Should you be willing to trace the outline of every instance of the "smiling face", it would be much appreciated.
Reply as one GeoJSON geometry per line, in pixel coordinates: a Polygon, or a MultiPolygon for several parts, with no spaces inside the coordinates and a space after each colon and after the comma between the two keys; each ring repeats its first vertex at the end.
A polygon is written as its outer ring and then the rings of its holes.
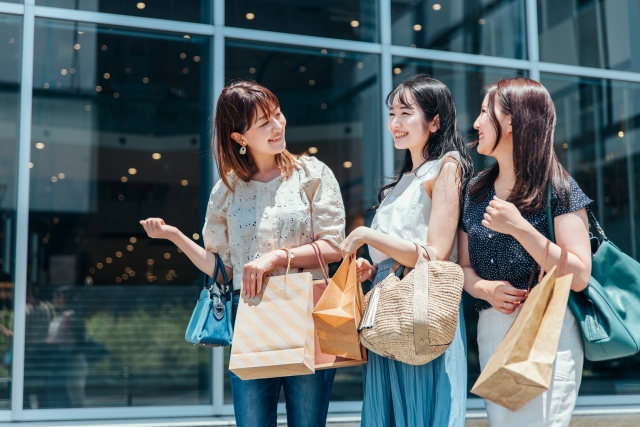
{"type": "Polygon", "coordinates": [[[498,146],[493,150],[496,143],[497,133],[493,122],[489,113],[489,94],[487,94],[483,101],[480,114],[474,123],[474,127],[478,132],[478,141],[477,150],[479,154],[495,156],[495,152],[505,150],[511,148],[512,144],[511,117],[503,113],[497,102],[494,105],[495,116],[501,129],[501,136],[498,146]]]}
{"type": "Polygon", "coordinates": [[[389,111],[388,128],[392,135],[394,140],[394,147],[397,149],[421,149],[425,145],[429,138],[430,134],[436,132],[439,128],[437,115],[431,122],[427,123],[423,112],[418,106],[412,94],[407,92],[405,96],[406,103],[401,102],[398,95],[395,97],[389,111]]]}
{"type": "Polygon", "coordinates": [[[253,156],[275,155],[283,152],[286,147],[285,136],[286,118],[278,106],[271,115],[267,115],[259,109],[256,113],[256,119],[248,130],[242,134],[234,132],[230,135],[235,141],[241,145],[246,144],[247,150],[253,156]]]}

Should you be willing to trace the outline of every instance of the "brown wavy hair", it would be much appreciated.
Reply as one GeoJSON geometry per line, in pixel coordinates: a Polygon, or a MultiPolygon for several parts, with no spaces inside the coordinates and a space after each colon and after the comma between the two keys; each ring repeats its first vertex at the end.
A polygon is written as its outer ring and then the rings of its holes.
{"type": "MultiPolygon", "coordinates": [[[[515,184],[508,198],[523,214],[537,211],[546,207],[546,194],[548,186],[552,185],[553,192],[558,196],[563,204],[568,205],[569,199],[569,187],[568,174],[559,161],[554,150],[554,134],[556,123],[556,114],[554,105],[550,95],[546,88],[535,80],[522,77],[501,79],[487,88],[488,100],[488,114],[496,133],[496,138],[492,151],[496,149],[502,136],[502,130],[495,112],[498,107],[504,115],[509,115],[511,119],[513,138],[513,161],[515,176],[515,184]]],[[[487,197],[499,173],[499,166],[497,162],[487,169],[481,172],[477,180],[471,185],[470,194],[476,205],[487,197]]]]}
{"type": "MultiPolygon", "coordinates": [[[[239,179],[248,183],[257,170],[249,148],[244,156],[239,153],[241,146],[230,137],[233,132],[244,134],[255,122],[260,111],[266,117],[270,117],[280,106],[278,99],[270,90],[252,81],[236,81],[225,87],[218,99],[215,113],[212,146],[219,175],[226,187],[233,191],[229,181],[229,173],[233,171],[239,179]]],[[[296,157],[286,150],[276,155],[276,162],[279,168],[284,172],[285,178],[289,178],[294,170],[296,157]]]]}

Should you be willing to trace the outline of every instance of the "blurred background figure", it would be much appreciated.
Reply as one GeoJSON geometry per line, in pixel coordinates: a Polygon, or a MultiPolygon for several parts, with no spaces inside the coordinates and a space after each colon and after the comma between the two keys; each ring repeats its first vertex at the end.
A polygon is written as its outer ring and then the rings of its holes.
{"type": "Polygon", "coordinates": [[[57,315],[49,323],[47,339],[50,369],[47,384],[47,391],[48,395],[47,402],[52,407],[83,407],[85,400],[85,389],[88,366],[85,344],[85,324],[78,311],[78,299],[74,297],[73,289],[70,285],[55,289],[53,296],[53,304],[57,315]]]}

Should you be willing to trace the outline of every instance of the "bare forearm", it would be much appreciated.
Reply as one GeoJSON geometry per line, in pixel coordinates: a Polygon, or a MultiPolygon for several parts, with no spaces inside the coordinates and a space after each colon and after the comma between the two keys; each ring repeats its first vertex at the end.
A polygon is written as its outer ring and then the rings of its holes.
{"type": "MultiPolygon", "coordinates": [[[[538,265],[542,265],[547,239],[546,237],[539,232],[529,223],[525,221],[520,226],[514,236],[523,247],[534,259],[538,265]]],[[[572,290],[577,291],[582,291],[589,283],[591,266],[583,262],[579,257],[568,251],[568,261],[566,274],[573,274],[572,290]]],[[[549,249],[546,261],[543,267],[545,271],[549,271],[555,266],[559,265],[562,251],[558,244],[551,243],[549,249]]]]}
{"type": "Polygon", "coordinates": [[[394,236],[388,235],[379,231],[367,228],[363,234],[363,244],[367,244],[384,253],[391,258],[403,265],[412,267],[416,265],[418,258],[418,254],[414,243],[404,239],[394,236]]]}
{"type": "MultiPolygon", "coordinates": [[[[215,256],[213,253],[206,250],[190,239],[177,229],[175,231],[169,240],[173,242],[193,263],[198,268],[205,273],[210,276],[213,274],[215,265],[215,256]]],[[[227,273],[232,273],[231,268],[227,273]]],[[[231,279],[230,274],[228,274],[229,280],[231,279]]]]}
{"type": "MultiPolygon", "coordinates": [[[[287,248],[295,255],[291,263],[291,268],[315,268],[319,267],[318,257],[310,244],[306,244],[298,247],[287,248]]],[[[326,263],[330,263],[340,261],[341,257],[340,250],[325,240],[318,240],[316,242],[326,263]]],[[[286,266],[288,261],[285,251],[282,250],[277,253],[278,257],[276,263],[280,266],[286,266]]]]}
{"type": "Polygon", "coordinates": [[[477,299],[484,299],[484,290],[482,285],[483,279],[480,278],[472,267],[462,267],[464,275],[464,290],[473,297],[477,299]]]}

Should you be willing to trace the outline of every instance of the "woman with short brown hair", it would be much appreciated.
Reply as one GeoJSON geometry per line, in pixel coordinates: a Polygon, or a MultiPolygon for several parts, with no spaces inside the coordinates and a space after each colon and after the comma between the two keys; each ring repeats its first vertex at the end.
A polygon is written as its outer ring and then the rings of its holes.
{"type": "MultiPolygon", "coordinates": [[[[240,293],[252,298],[262,290],[264,276],[285,274],[289,258],[292,267],[309,270],[318,280],[323,276],[311,243],[316,241],[327,262],[339,261],[341,257],[338,247],[344,238],[345,214],[338,183],[330,169],[314,157],[293,155],[286,150],[285,134],[286,120],[275,95],[265,87],[249,81],[234,82],[223,90],[218,100],[214,122],[214,151],[220,179],[211,192],[203,231],[204,249],[157,217],[142,222],[150,237],[171,239],[203,272],[212,275],[214,267],[214,253],[220,256],[234,282],[234,314],[237,309],[240,293]]],[[[243,381],[231,372],[231,384],[237,425],[241,427],[276,426],[280,389],[284,388],[288,425],[298,427],[325,426],[335,369],[328,369],[309,375],[243,381]]]]}
{"type": "MultiPolygon", "coordinates": [[[[459,262],[465,273],[465,290],[478,299],[476,308],[479,312],[478,339],[480,365],[483,369],[514,321],[528,293],[528,286],[534,286],[538,263],[544,271],[549,271],[560,262],[561,248],[568,252],[567,274],[573,274],[572,290],[581,291],[588,285],[591,269],[591,254],[589,241],[587,212],[592,202],[563,168],[554,152],[553,139],[556,121],[555,108],[548,92],[540,83],[527,78],[520,77],[500,80],[489,87],[474,127],[479,132],[478,153],[493,157],[497,161],[471,181],[465,195],[459,239],[459,262]],[[557,243],[550,243],[547,220],[547,190],[552,189],[551,210],[554,221],[557,243]],[[549,255],[545,258],[546,245],[549,255]]],[[[574,315],[567,308],[562,328],[550,389],[515,412],[485,400],[491,426],[569,426],[582,376],[583,353],[581,333],[574,315]]]]}

